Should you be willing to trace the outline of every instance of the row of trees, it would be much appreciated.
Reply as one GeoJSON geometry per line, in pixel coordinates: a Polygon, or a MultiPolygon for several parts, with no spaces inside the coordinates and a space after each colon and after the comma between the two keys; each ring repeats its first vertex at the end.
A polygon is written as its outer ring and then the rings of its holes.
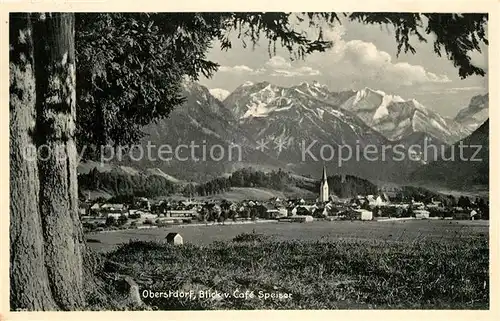
{"type": "Polygon", "coordinates": [[[220,177],[198,185],[191,184],[187,184],[182,191],[183,195],[187,197],[196,195],[200,196],[215,195],[230,190],[231,187],[257,187],[268,188],[278,190],[285,190],[295,185],[295,182],[289,174],[281,169],[269,172],[265,172],[253,169],[254,168],[246,168],[235,171],[229,178],[220,177]]]}
{"type": "Polygon", "coordinates": [[[191,197],[196,195],[201,196],[213,195],[221,193],[230,190],[231,186],[230,182],[227,178],[219,177],[202,184],[196,185],[192,184],[188,184],[183,188],[182,194],[187,197],[191,197]]]}
{"type": "Polygon", "coordinates": [[[229,179],[231,186],[238,187],[261,187],[274,189],[279,190],[284,190],[295,184],[295,183],[290,174],[286,172],[281,169],[268,172],[259,171],[254,169],[250,167],[251,168],[244,168],[236,171],[231,175],[229,179]]]}
{"type": "Polygon", "coordinates": [[[378,190],[377,186],[367,180],[354,176],[346,175],[344,180],[341,176],[336,175],[328,177],[328,183],[330,192],[342,198],[353,197],[359,195],[365,195],[376,194],[378,190]]]}
{"type": "Polygon", "coordinates": [[[229,219],[234,220],[237,218],[250,219],[254,220],[257,218],[267,219],[269,218],[266,207],[262,205],[247,206],[242,209],[237,211],[231,208],[227,202],[223,202],[220,207],[213,204],[204,206],[199,214],[199,220],[205,222],[209,221],[224,222],[229,219]]]}
{"type": "Polygon", "coordinates": [[[95,168],[86,174],[79,174],[78,176],[79,190],[103,190],[115,195],[140,196],[150,197],[168,195],[174,192],[174,185],[164,177],[156,175],[131,175],[114,171],[100,172],[95,168]]]}

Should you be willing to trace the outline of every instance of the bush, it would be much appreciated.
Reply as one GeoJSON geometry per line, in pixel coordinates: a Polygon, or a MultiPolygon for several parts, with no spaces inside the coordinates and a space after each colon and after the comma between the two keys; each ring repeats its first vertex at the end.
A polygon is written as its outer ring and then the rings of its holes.
{"type": "Polygon", "coordinates": [[[394,207],[384,206],[385,207],[380,207],[379,216],[388,217],[398,217],[398,208],[394,207]]]}
{"type": "Polygon", "coordinates": [[[117,224],[117,221],[115,217],[113,216],[108,216],[106,220],[105,225],[109,227],[109,226],[113,226],[117,224]]]}
{"type": "Polygon", "coordinates": [[[453,213],[453,219],[458,220],[469,220],[470,218],[470,214],[465,212],[457,212],[453,213]]]}
{"type": "Polygon", "coordinates": [[[443,208],[431,208],[429,209],[428,209],[430,218],[431,217],[447,217],[449,213],[450,212],[443,208]]]}
{"type": "Polygon", "coordinates": [[[233,238],[233,242],[261,242],[265,241],[269,239],[269,236],[267,236],[263,234],[252,232],[254,233],[244,233],[240,234],[233,238]]]}
{"type": "Polygon", "coordinates": [[[128,217],[131,219],[137,219],[141,218],[141,214],[137,213],[133,214],[130,214],[128,217]]]}
{"type": "Polygon", "coordinates": [[[128,221],[128,220],[127,216],[123,215],[122,215],[118,218],[117,222],[119,226],[121,226],[125,225],[128,221]]]}
{"type": "Polygon", "coordinates": [[[150,219],[146,219],[143,224],[146,225],[153,225],[153,221],[150,219]]]}
{"type": "Polygon", "coordinates": [[[86,233],[94,231],[98,227],[97,224],[96,224],[92,222],[84,222],[82,225],[85,234],[86,233]]]}

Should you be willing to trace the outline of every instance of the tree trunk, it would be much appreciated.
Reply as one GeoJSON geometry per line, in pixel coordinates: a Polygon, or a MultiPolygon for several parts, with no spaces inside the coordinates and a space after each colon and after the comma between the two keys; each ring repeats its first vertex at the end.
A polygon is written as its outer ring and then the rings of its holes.
{"type": "Polygon", "coordinates": [[[11,175],[11,307],[32,310],[48,310],[52,309],[71,310],[84,307],[82,256],[85,250],[82,227],[78,217],[77,166],[77,155],[74,138],[76,113],[74,37],[74,19],[72,14],[61,13],[11,15],[11,89],[11,135],[10,139],[11,175]],[[37,147],[36,160],[23,158],[23,151],[32,144],[37,147]]]}
{"type": "Polygon", "coordinates": [[[35,146],[34,135],[36,120],[36,96],[33,51],[32,28],[30,21],[30,14],[12,14],[10,20],[10,168],[10,277],[11,281],[10,296],[11,309],[49,310],[56,307],[52,297],[46,268],[44,264],[44,245],[41,219],[38,206],[39,202],[39,186],[36,154],[32,155],[27,154],[31,147],[35,146]],[[35,156],[32,160],[26,159],[30,156],[35,156]]]}

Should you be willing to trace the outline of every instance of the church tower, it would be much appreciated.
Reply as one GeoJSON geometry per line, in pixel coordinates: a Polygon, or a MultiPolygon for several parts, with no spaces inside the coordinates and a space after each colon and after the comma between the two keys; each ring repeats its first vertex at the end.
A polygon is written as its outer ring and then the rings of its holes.
{"type": "Polygon", "coordinates": [[[323,174],[320,185],[320,192],[319,201],[322,202],[328,202],[329,200],[329,186],[328,186],[326,170],[325,165],[323,168],[323,174]]]}

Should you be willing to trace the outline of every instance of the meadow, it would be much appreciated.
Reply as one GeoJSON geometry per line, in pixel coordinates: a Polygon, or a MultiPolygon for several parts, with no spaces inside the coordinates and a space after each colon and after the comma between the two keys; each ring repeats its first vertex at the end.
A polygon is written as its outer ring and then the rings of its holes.
{"type": "Polygon", "coordinates": [[[185,244],[180,246],[166,244],[162,239],[171,229],[157,229],[145,231],[122,231],[89,236],[94,239],[90,246],[102,245],[100,249],[112,266],[106,273],[128,275],[138,282],[140,293],[160,293],[160,297],[142,297],[149,308],[157,310],[258,309],[489,309],[489,272],[488,227],[481,222],[433,221],[409,221],[404,222],[316,222],[309,224],[278,223],[226,226],[188,227],[176,229],[183,235],[185,244]],[[207,298],[165,297],[169,291],[181,293],[226,293],[227,297],[222,296],[207,298]],[[266,299],[259,297],[259,293],[268,293],[275,296],[266,299]],[[254,297],[233,295],[239,293],[254,293],[254,297]],[[112,237],[117,244],[110,244],[112,237]]]}
{"type": "Polygon", "coordinates": [[[93,240],[88,245],[99,252],[105,252],[114,249],[119,245],[130,240],[151,241],[163,241],[167,234],[171,232],[177,232],[181,234],[185,243],[191,243],[199,245],[207,245],[215,241],[230,241],[239,234],[252,232],[272,236],[277,239],[282,240],[322,241],[353,240],[383,240],[389,242],[413,242],[427,240],[433,240],[488,237],[488,221],[459,221],[437,220],[410,220],[406,221],[379,222],[375,221],[366,222],[360,221],[315,221],[307,224],[281,222],[244,224],[240,225],[175,226],[152,229],[133,229],[102,233],[95,233],[87,235],[87,239],[93,240]]]}

